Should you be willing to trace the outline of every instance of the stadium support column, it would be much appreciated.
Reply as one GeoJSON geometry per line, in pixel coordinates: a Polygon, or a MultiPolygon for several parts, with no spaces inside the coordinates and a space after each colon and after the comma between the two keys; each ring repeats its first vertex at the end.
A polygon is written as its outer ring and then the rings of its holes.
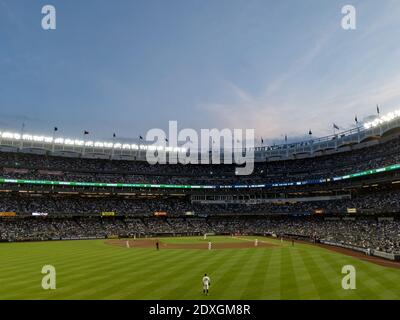
{"type": "Polygon", "coordinates": [[[19,147],[21,151],[23,148],[23,140],[25,125],[25,123],[22,123],[21,134],[19,147]]]}
{"type": "Polygon", "coordinates": [[[55,139],[56,135],[55,133],[58,129],[56,131],[56,127],[53,131],[52,142],[51,150],[53,154],[54,153],[55,147],[55,139]]]}
{"type": "Polygon", "coordinates": [[[86,155],[85,154],[86,143],[85,138],[85,132],[87,131],[84,131],[83,136],[83,140],[82,138],[83,143],[82,150],[82,156],[86,155]]]}
{"type": "Polygon", "coordinates": [[[286,154],[286,158],[290,157],[289,156],[288,143],[287,134],[285,134],[285,144],[286,154]]]}
{"type": "Polygon", "coordinates": [[[111,152],[111,160],[113,160],[115,152],[115,147],[116,135],[114,132],[113,137],[113,144],[111,152]]]}

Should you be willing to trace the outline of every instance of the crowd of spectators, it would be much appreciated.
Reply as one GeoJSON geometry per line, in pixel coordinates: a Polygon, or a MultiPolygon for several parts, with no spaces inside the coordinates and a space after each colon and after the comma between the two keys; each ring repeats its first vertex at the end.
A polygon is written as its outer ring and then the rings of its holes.
{"type": "Polygon", "coordinates": [[[174,165],[151,165],[144,161],[108,160],[60,157],[20,153],[0,153],[0,176],[4,178],[49,180],[62,181],[124,183],[208,184],[245,184],[295,181],[326,178],[382,167],[400,162],[400,138],[395,138],[387,142],[364,148],[322,156],[317,156],[310,158],[256,163],[254,171],[250,176],[235,176],[236,165],[184,165],[180,164],[174,165]]]}
{"type": "Polygon", "coordinates": [[[0,240],[8,241],[40,240],[82,238],[135,237],[187,234],[196,235],[202,235],[206,233],[239,235],[237,234],[257,234],[272,235],[278,237],[289,237],[298,236],[319,241],[324,240],[346,245],[392,253],[400,253],[400,220],[392,218],[369,218],[365,217],[349,218],[299,217],[276,216],[274,217],[211,217],[207,218],[193,217],[183,217],[167,218],[153,217],[131,218],[120,217],[60,218],[41,217],[37,218],[16,218],[0,219],[0,240]]]}
{"type": "Polygon", "coordinates": [[[15,212],[19,214],[28,215],[37,212],[52,214],[87,215],[97,215],[103,212],[113,212],[118,215],[152,215],[156,212],[165,212],[169,215],[177,216],[184,215],[188,212],[213,215],[226,214],[267,214],[271,213],[312,214],[317,212],[339,214],[347,213],[349,209],[355,209],[359,213],[393,213],[400,212],[400,189],[381,190],[354,194],[347,198],[335,198],[328,200],[311,201],[312,197],[305,198],[300,201],[288,197],[285,202],[278,201],[274,202],[256,203],[243,201],[239,203],[204,203],[192,201],[190,196],[175,197],[171,196],[145,197],[130,196],[90,195],[40,194],[18,193],[0,193],[0,212],[15,212]]]}

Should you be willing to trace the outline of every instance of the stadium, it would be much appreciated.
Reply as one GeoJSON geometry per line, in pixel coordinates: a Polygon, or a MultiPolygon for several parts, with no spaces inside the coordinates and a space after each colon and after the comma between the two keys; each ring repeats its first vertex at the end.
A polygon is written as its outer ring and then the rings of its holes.
{"type": "MultiPolygon", "coordinates": [[[[33,311],[72,318],[83,313],[72,305],[88,306],[88,318],[97,312],[109,318],[132,316],[142,319],[203,318],[207,316],[257,318],[272,316],[274,304],[280,319],[292,311],[297,318],[302,307],[319,299],[318,304],[329,304],[322,312],[348,314],[342,307],[349,306],[354,313],[388,310],[387,306],[372,306],[371,300],[400,300],[400,52],[397,42],[400,34],[400,1],[328,1],[218,0],[185,1],[93,0],[78,1],[0,0],[0,304],[10,304],[10,315],[24,310],[31,318],[33,311]],[[354,300],[363,300],[365,307],[353,308],[354,300]],[[15,299],[19,305],[30,304],[28,308],[15,308],[15,299]],[[50,313],[48,305],[58,306],[50,313]]],[[[320,317],[322,313],[306,308],[305,315],[320,317]]]]}
{"type": "MultiPolygon", "coordinates": [[[[199,165],[166,164],[150,165],[145,160],[146,144],[124,145],[118,142],[99,142],[1,131],[0,136],[0,192],[0,257],[2,264],[0,299],[273,299],[399,299],[400,261],[400,188],[400,113],[393,112],[356,128],[327,137],[255,149],[255,166],[253,174],[248,176],[235,176],[235,166],[221,164],[199,165]],[[44,291],[38,284],[43,276],[41,272],[43,265],[50,265],[57,269],[57,290],[44,291]],[[357,290],[345,290],[342,286],[342,267],[352,265],[357,273],[357,290]],[[210,274],[213,285],[209,296],[202,296],[198,281],[202,273],[210,274]]],[[[185,152],[180,149],[159,152],[185,152]]]]}

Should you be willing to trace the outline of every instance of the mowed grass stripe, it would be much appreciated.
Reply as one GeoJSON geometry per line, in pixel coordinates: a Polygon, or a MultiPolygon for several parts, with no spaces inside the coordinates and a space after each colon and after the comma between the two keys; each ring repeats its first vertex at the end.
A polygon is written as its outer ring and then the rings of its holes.
{"type": "Polygon", "coordinates": [[[269,253],[271,249],[263,249],[248,249],[254,252],[254,253],[249,260],[248,264],[243,267],[242,272],[244,272],[243,278],[241,281],[241,287],[242,293],[239,299],[260,299],[260,291],[257,287],[263,288],[264,276],[265,271],[266,273],[266,268],[267,264],[263,263],[265,261],[265,257],[269,253]],[[253,286],[251,283],[256,279],[258,279],[257,286],[253,286]]]}
{"type": "Polygon", "coordinates": [[[324,249],[321,249],[321,257],[326,261],[325,265],[329,268],[334,267],[338,275],[337,282],[341,283],[341,279],[346,275],[341,273],[343,266],[348,265],[354,266],[356,270],[356,281],[358,289],[354,290],[343,290],[340,284],[340,289],[338,289],[342,299],[363,299],[398,298],[400,297],[393,292],[388,292],[392,286],[393,282],[392,273],[398,274],[398,270],[387,268],[348,256],[336,253],[329,252],[324,249]]]}
{"type": "MultiPolygon", "coordinates": [[[[41,280],[43,276],[41,272],[43,266],[49,264],[54,265],[59,272],[61,268],[57,268],[61,263],[58,261],[63,261],[61,257],[59,258],[45,258],[41,255],[42,256],[38,256],[30,257],[29,262],[24,263],[13,267],[13,272],[2,272],[1,280],[3,287],[8,288],[10,292],[14,292],[19,290],[23,290],[25,292],[32,288],[41,288],[41,280]]],[[[3,264],[8,263],[10,262],[6,260],[3,264]]]]}
{"type": "Polygon", "coordinates": [[[311,247],[307,247],[302,246],[301,250],[303,257],[303,261],[310,275],[313,280],[317,295],[320,299],[338,299],[339,297],[336,292],[337,288],[337,285],[340,285],[340,283],[336,285],[332,279],[336,279],[336,274],[331,271],[328,271],[322,267],[322,261],[318,253],[315,252],[315,248],[311,247]]]}
{"type": "Polygon", "coordinates": [[[280,287],[281,299],[298,299],[299,295],[298,294],[299,291],[297,281],[295,274],[298,270],[296,265],[296,270],[294,267],[292,261],[292,252],[297,249],[293,248],[287,247],[281,250],[281,266],[280,283],[280,287]]]}
{"type": "MultiPolygon", "coordinates": [[[[87,266],[74,269],[69,269],[69,275],[65,277],[65,290],[61,291],[57,290],[60,295],[67,295],[69,299],[76,298],[94,298],[89,294],[98,292],[108,283],[121,278],[121,276],[129,279],[125,281],[128,285],[133,269],[144,270],[146,265],[151,265],[151,263],[160,263],[159,259],[155,259],[152,261],[146,258],[151,256],[152,251],[146,250],[141,250],[132,255],[129,254],[133,250],[138,251],[140,250],[126,248],[122,255],[115,257],[111,260],[101,261],[96,260],[97,264],[103,265],[100,267],[93,268],[93,264],[87,263],[87,266]],[[139,259],[140,263],[131,260],[132,258],[139,259]]],[[[58,294],[54,297],[57,298],[58,294]]]]}
{"type": "MultiPolygon", "coordinates": [[[[193,252],[193,254],[199,255],[197,263],[188,262],[184,270],[179,277],[175,288],[171,292],[180,299],[194,299],[205,298],[202,294],[203,287],[202,280],[204,274],[207,274],[211,279],[212,286],[210,292],[212,297],[216,299],[214,287],[218,289],[218,284],[216,283],[218,275],[221,271],[224,272],[225,268],[224,265],[228,259],[232,256],[232,252],[229,250],[220,250],[212,252],[193,252]]],[[[167,300],[170,295],[169,293],[165,293],[162,298],[167,300]]]]}
{"type": "MultiPolygon", "coordinates": [[[[365,286],[363,291],[357,290],[345,290],[342,286],[342,281],[346,274],[342,274],[342,268],[347,265],[351,265],[358,269],[359,267],[360,260],[354,259],[354,258],[334,253],[329,253],[325,251],[320,251],[320,254],[322,266],[332,271],[336,276],[331,280],[336,288],[336,292],[337,296],[341,299],[365,299],[366,296],[370,296],[372,299],[376,296],[373,290],[371,290],[369,286],[365,286]]],[[[374,268],[374,265],[370,264],[366,268],[374,268]]],[[[356,279],[360,280],[358,276],[356,274],[356,279]]]]}
{"type": "Polygon", "coordinates": [[[160,268],[156,265],[147,268],[148,270],[144,279],[144,285],[141,291],[141,294],[139,298],[144,299],[146,295],[151,294],[151,292],[160,291],[159,295],[162,295],[164,290],[160,288],[161,284],[167,282],[172,283],[175,279],[174,274],[178,275],[177,271],[176,271],[179,266],[185,266],[189,263],[195,261],[197,262],[195,254],[196,252],[204,254],[204,250],[165,250],[165,253],[172,256],[176,256],[179,254],[184,254],[184,256],[180,256],[176,259],[169,263],[167,267],[160,268]],[[160,286],[156,284],[160,282],[160,286]]]}
{"type": "MultiPolygon", "coordinates": [[[[178,278],[179,278],[181,274],[183,269],[185,269],[185,263],[188,259],[193,257],[189,251],[183,250],[176,250],[176,255],[173,260],[170,260],[169,264],[169,268],[165,268],[161,270],[157,269],[157,265],[147,271],[148,276],[144,277],[144,280],[147,278],[147,281],[144,281],[142,285],[134,281],[132,288],[135,287],[138,289],[135,299],[145,299],[146,294],[150,293],[154,294],[155,290],[160,291],[160,296],[157,296],[157,300],[162,298],[162,293],[166,291],[171,294],[172,290],[172,286],[179,282],[178,278]],[[149,290],[147,289],[152,285],[149,283],[153,283],[153,288],[149,290]]],[[[113,292],[118,292],[118,283],[115,284],[117,285],[112,287],[112,292],[105,298],[115,298],[119,295],[113,292]]],[[[132,292],[127,291],[124,294],[131,298],[132,292]]],[[[121,280],[123,283],[123,278],[121,280]]]]}
{"type": "MultiPolygon", "coordinates": [[[[57,262],[52,264],[56,267],[58,278],[57,276],[58,287],[59,289],[54,293],[59,293],[63,290],[63,285],[66,284],[74,289],[72,283],[81,283],[80,279],[85,282],[86,279],[90,279],[95,273],[106,271],[101,274],[106,274],[115,267],[115,261],[121,260],[121,264],[126,263],[126,251],[114,252],[113,258],[111,266],[107,256],[105,257],[101,256],[101,260],[99,260],[99,253],[91,253],[93,248],[88,248],[87,252],[85,255],[85,259],[69,260],[65,263],[62,264],[57,262]]],[[[26,294],[31,292],[35,294],[44,292],[40,287],[42,276],[40,272],[44,262],[32,262],[37,265],[33,268],[24,268],[25,272],[21,272],[21,277],[23,277],[22,285],[17,277],[11,278],[9,282],[16,286],[20,285],[26,294]],[[30,271],[30,280],[27,280],[27,271],[30,271]],[[32,291],[31,288],[30,283],[32,283],[32,291]]],[[[9,288],[14,292],[13,288],[9,288]]]]}
{"type": "Polygon", "coordinates": [[[232,292],[237,299],[241,299],[251,293],[251,288],[246,287],[246,284],[249,280],[251,276],[255,271],[256,264],[257,258],[260,253],[263,249],[239,249],[237,254],[241,254],[239,258],[244,262],[238,264],[238,267],[234,270],[237,272],[230,272],[231,280],[228,282],[224,283],[222,294],[226,291],[227,292],[232,292]]]}
{"type": "Polygon", "coordinates": [[[319,294],[318,296],[315,283],[313,277],[314,275],[310,273],[303,259],[303,256],[300,249],[296,247],[296,250],[291,250],[293,267],[295,270],[298,292],[298,299],[320,299],[319,294]]]}
{"type": "Polygon", "coordinates": [[[357,261],[354,265],[356,269],[356,283],[357,289],[353,290],[363,299],[400,299],[400,292],[397,285],[393,283],[393,269],[385,268],[368,263],[357,261]]]}
{"type": "MultiPolygon", "coordinates": [[[[83,274],[83,278],[87,275],[82,271],[86,269],[94,271],[99,268],[95,264],[102,266],[102,261],[98,261],[98,254],[94,254],[90,255],[89,249],[84,258],[73,260],[67,260],[67,262],[57,262],[58,258],[34,261],[28,266],[23,266],[23,272],[20,268],[18,276],[9,275],[7,283],[10,291],[16,291],[19,289],[12,286],[20,286],[24,293],[28,295],[31,293],[35,295],[44,293],[41,287],[41,280],[43,276],[41,273],[42,266],[51,260],[51,264],[55,266],[57,274],[57,284],[59,289],[63,287],[63,281],[68,282],[70,276],[78,276],[83,274]]],[[[54,293],[62,291],[58,290],[54,293]]]]}
{"type": "MultiPolygon", "coordinates": [[[[258,248],[217,250],[180,250],[131,249],[103,244],[103,240],[71,241],[7,244],[0,244],[0,259],[3,268],[0,277],[0,299],[206,299],[298,299],[400,299],[400,270],[382,267],[318,247],[296,243],[294,247],[285,242],[282,246],[265,249],[258,248]],[[40,272],[44,264],[53,264],[57,270],[57,291],[43,291],[40,285],[43,276],[40,272]],[[357,270],[357,290],[341,290],[341,269],[344,264],[353,264],[357,270]],[[210,297],[201,296],[201,278],[206,271],[213,278],[210,297]]],[[[234,241],[231,237],[217,237],[214,242],[234,241]]],[[[176,238],[174,241],[185,243],[189,240],[176,238]]],[[[268,242],[280,243],[280,241],[264,239],[268,242]]],[[[189,239],[204,243],[204,239],[189,239]]]]}
{"type": "Polygon", "coordinates": [[[261,293],[260,298],[265,299],[280,299],[281,294],[280,290],[281,260],[282,249],[271,249],[270,253],[271,252],[267,270],[263,276],[263,286],[264,287],[260,288],[261,293]]]}
{"type": "MultiPolygon", "coordinates": [[[[142,292],[143,296],[139,299],[146,299],[155,294],[159,300],[171,290],[175,289],[179,285],[178,280],[181,275],[186,272],[192,272],[190,266],[199,264],[207,258],[207,254],[211,255],[212,253],[205,250],[172,250],[175,252],[183,251],[185,254],[184,258],[170,265],[168,268],[160,270],[156,269],[152,271],[156,274],[155,278],[149,277],[149,281],[143,288],[142,292]]],[[[190,284],[188,284],[187,289],[191,290],[190,289],[190,284]]],[[[198,281],[202,281],[200,277],[198,281]]]]}
{"type": "Polygon", "coordinates": [[[213,289],[213,298],[222,299],[227,296],[231,297],[233,299],[239,299],[241,291],[234,290],[230,289],[234,281],[240,282],[240,280],[237,276],[238,272],[240,272],[248,256],[248,250],[244,249],[240,249],[236,250],[228,250],[231,254],[227,260],[223,264],[222,273],[221,271],[213,276],[214,280],[213,289]]]}
{"type": "MultiPolygon", "coordinates": [[[[147,284],[149,279],[155,276],[153,267],[163,263],[168,265],[178,263],[188,254],[185,250],[181,250],[176,255],[172,256],[168,255],[167,258],[159,252],[143,249],[125,249],[133,254],[126,257],[124,259],[112,261],[110,270],[104,269],[99,272],[101,275],[96,278],[89,278],[85,281],[85,287],[78,282],[79,296],[86,299],[92,299],[96,296],[100,295],[105,299],[109,296],[117,293],[119,297],[126,296],[130,296],[135,293],[142,284],[147,284]],[[137,288],[132,290],[132,284],[137,288]]],[[[72,287],[69,291],[72,293],[77,290],[72,287]]]]}
{"type": "Polygon", "coordinates": [[[257,261],[255,263],[255,267],[245,286],[247,288],[251,288],[251,293],[245,297],[242,295],[241,299],[245,298],[248,299],[261,299],[265,298],[263,290],[266,286],[265,281],[265,276],[268,271],[269,265],[271,258],[271,249],[266,249],[259,252],[257,261]]]}

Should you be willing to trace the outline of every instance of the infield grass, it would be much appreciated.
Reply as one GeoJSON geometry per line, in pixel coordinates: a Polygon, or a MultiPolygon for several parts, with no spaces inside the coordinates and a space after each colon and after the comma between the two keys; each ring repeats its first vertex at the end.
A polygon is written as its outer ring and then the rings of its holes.
{"type": "MultiPolygon", "coordinates": [[[[185,249],[168,249],[157,251],[153,249],[131,249],[105,244],[104,240],[64,241],[21,243],[0,243],[0,299],[200,299],[204,300],[211,299],[400,299],[400,269],[387,268],[322,248],[306,244],[291,245],[290,243],[259,237],[260,240],[278,244],[272,248],[224,249],[213,250],[185,249]],[[41,286],[42,277],[41,270],[44,265],[54,265],[57,273],[57,289],[45,291],[41,286]],[[356,290],[344,290],[341,286],[342,276],[342,267],[349,264],[355,266],[357,273],[356,290]],[[209,297],[203,297],[201,279],[205,272],[211,276],[211,288],[209,297]]],[[[227,237],[209,237],[205,241],[201,236],[192,238],[166,238],[161,241],[173,243],[191,243],[208,241],[226,243],[246,240],[227,237]]]]}

